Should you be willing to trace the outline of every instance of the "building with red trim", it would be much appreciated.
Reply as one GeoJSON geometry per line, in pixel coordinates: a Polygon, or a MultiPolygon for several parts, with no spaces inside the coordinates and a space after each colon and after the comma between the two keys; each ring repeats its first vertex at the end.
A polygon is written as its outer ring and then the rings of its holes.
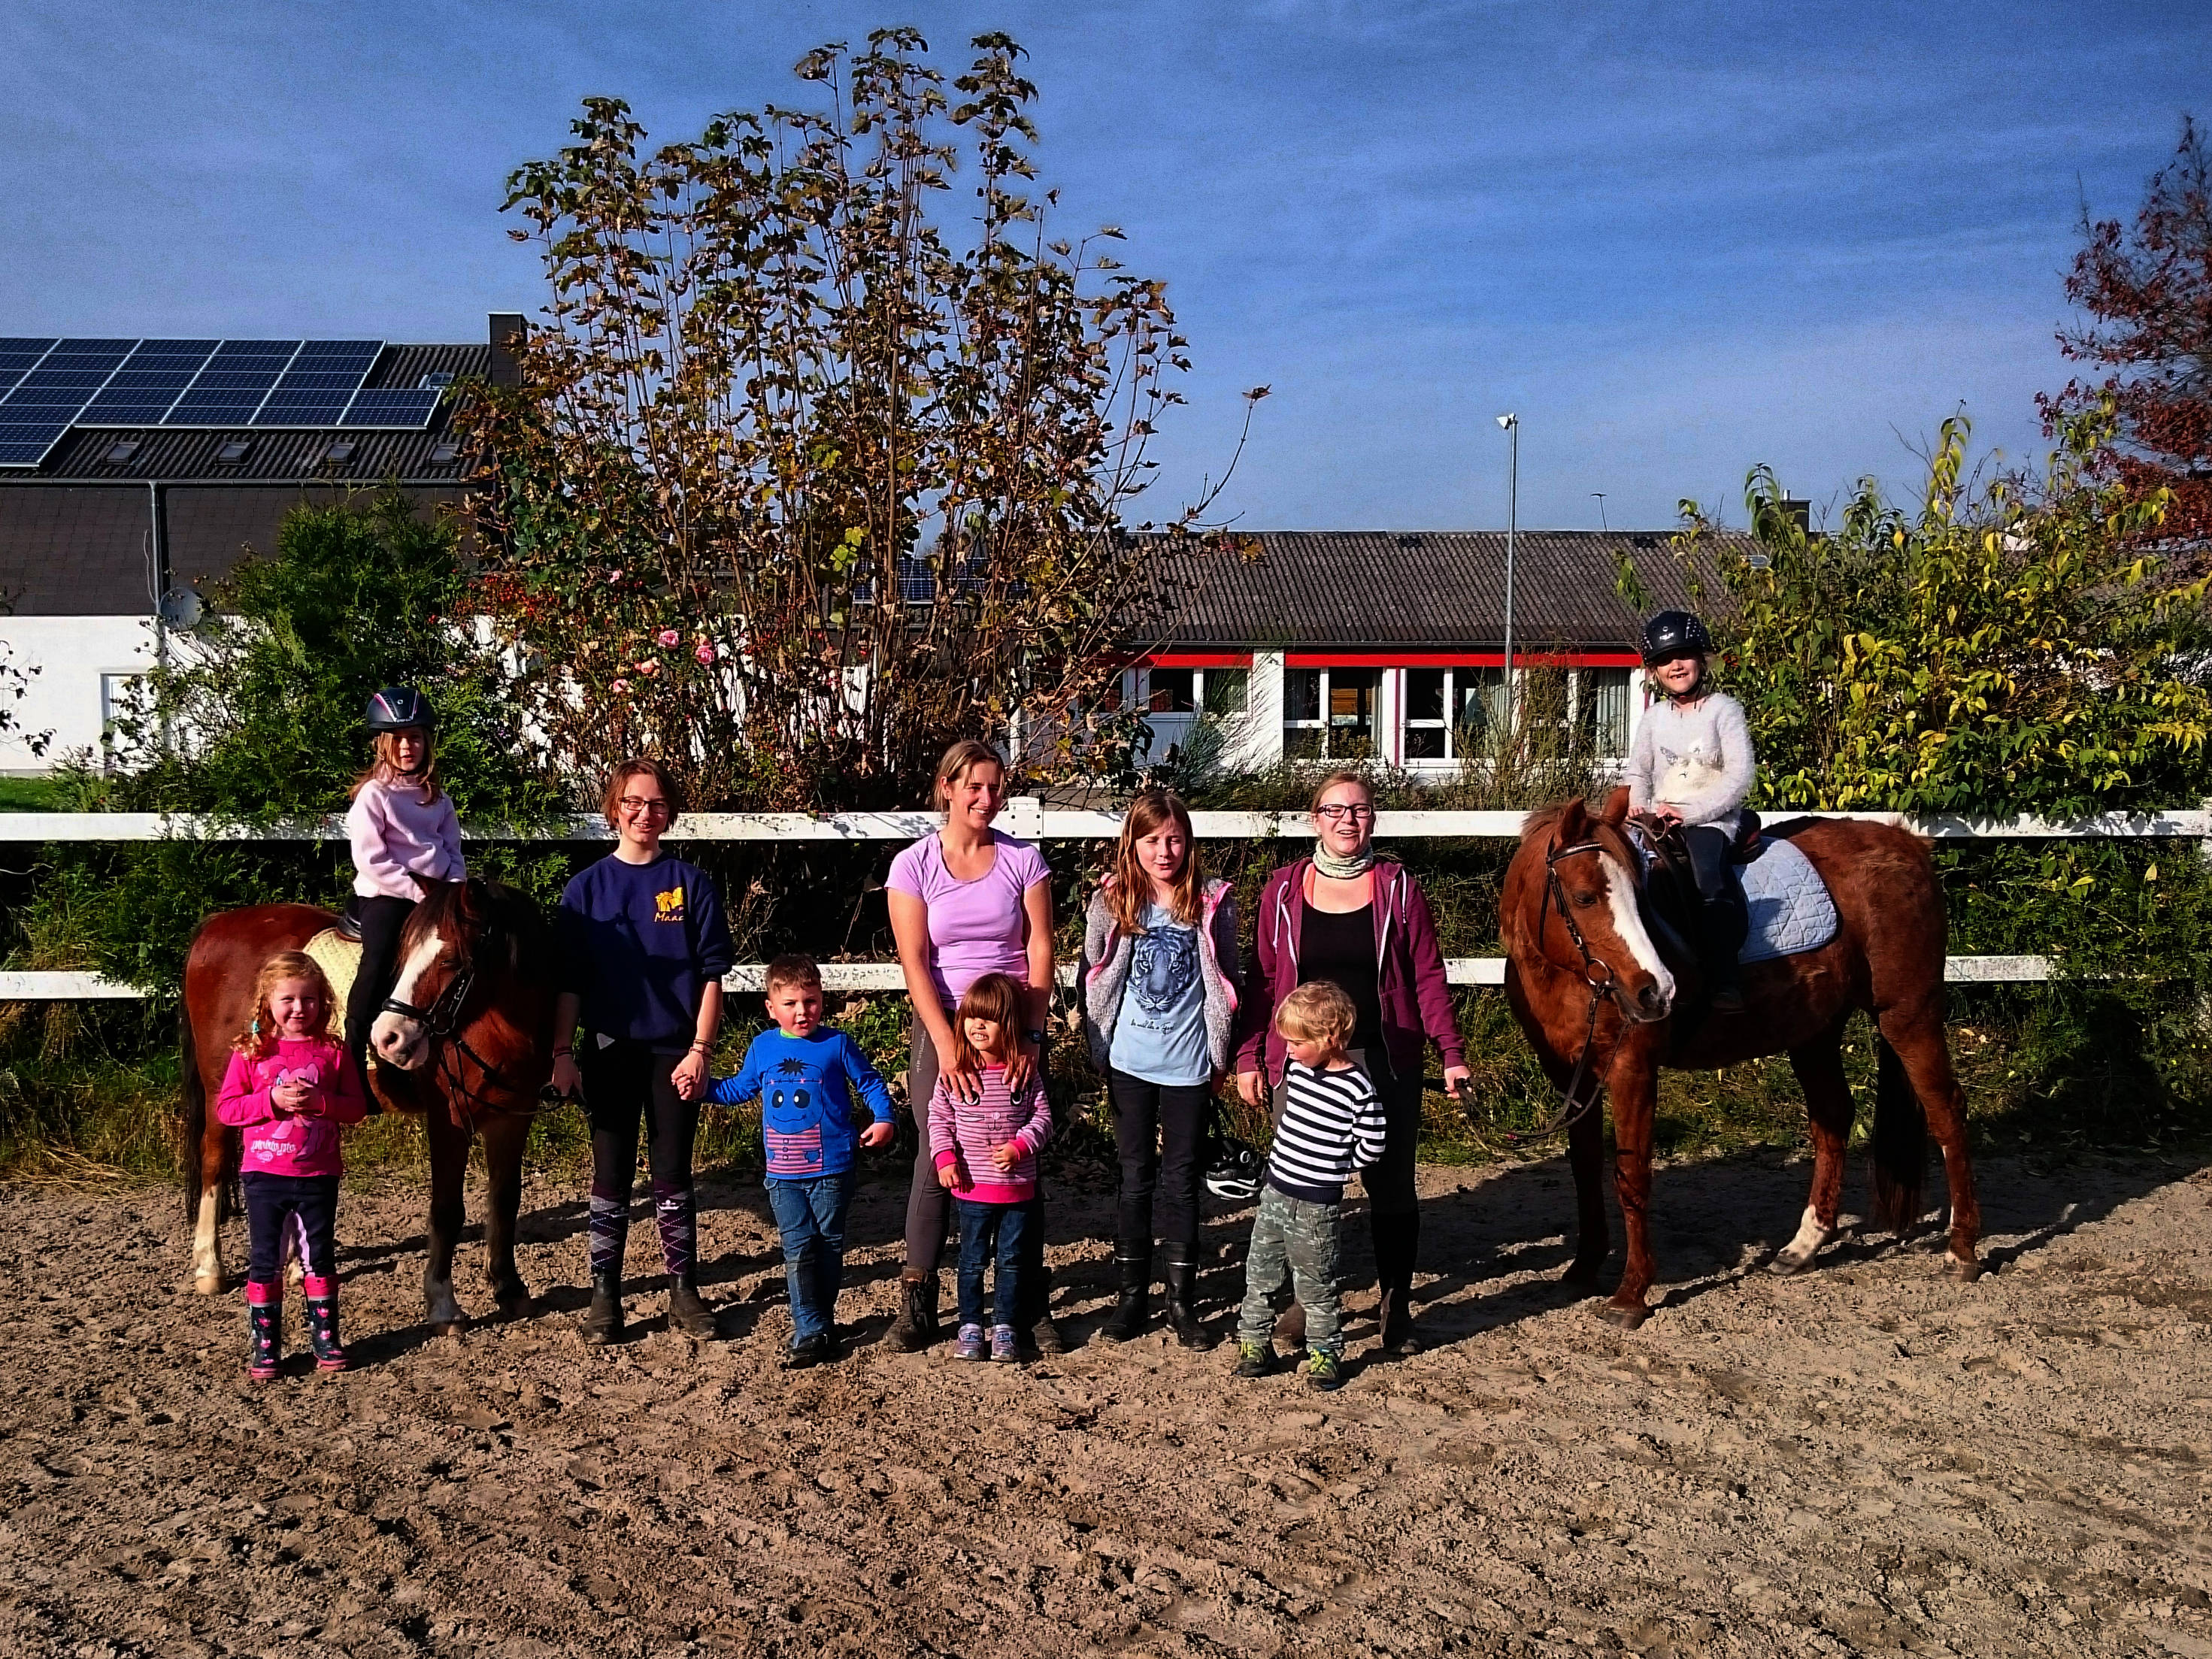
{"type": "MultiPolygon", "coordinates": [[[[1183,744],[1206,715],[1220,732],[1223,763],[1243,769],[1291,760],[1376,758],[1413,773],[1452,775],[1502,716],[1505,707],[1506,540],[1504,532],[1260,532],[1157,541],[1163,623],[1123,678],[1122,695],[1146,714],[1157,759],[1183,744]]],[[[1532,531],[1514,538],[1513,674],[1527,706],[1558,711],[1601,758],[1625,757],[1646,702],[1638,670],[1642,615],[1668,606],[1711,609],[1723,602],[1719,556],[1753,550],[1741,532],[1709,533],[1694,556],[1680,551],[1669,532],[1532,531]],[[1533,696],[1540,676],[1550,696],[1533,696]]]]}

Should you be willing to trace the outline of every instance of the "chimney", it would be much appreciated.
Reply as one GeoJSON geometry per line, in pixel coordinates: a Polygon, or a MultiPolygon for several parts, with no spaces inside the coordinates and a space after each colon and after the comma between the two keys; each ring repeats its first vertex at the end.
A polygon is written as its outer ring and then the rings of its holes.
{"type": "Polygon", "coordinates": [[[494,386],[514,387],[522,384],[519,351],[527,328],[523,313],[494,313],[489,314],[489,381],[494,386]]]}

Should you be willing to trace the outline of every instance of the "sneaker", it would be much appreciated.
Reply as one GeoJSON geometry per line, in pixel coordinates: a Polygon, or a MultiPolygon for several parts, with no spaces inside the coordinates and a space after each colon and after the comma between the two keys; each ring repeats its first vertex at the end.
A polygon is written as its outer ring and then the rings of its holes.
{"type": "Polygon", "coordinates": [[[1016,1331],[1012,1326],[1000,1325],[993,1328],[990,1334],[990,1358],[994,1363],[1020,1364],[1022,1357],[1016,1331]]]}
{"type": "Polygon", "coordinates": [[[831,1340],[826,1334],[818,1332],[795,1340],[787,1351],[784,1366],[787,1370],[805,1370],[826,1363],[833,1358],[831,1340]]]}
{"type": "Polygon", "coordinates": [[[1272,1344],[1265,1341],[1255,1343],[1240,1341],[1237,1349],[1238,1358],[1233,1374],[1239,1378],[1261,1378],[1271,1375],[1276,1368],[1276,1360],[1272,1344]]]}
{"type": "Polygon", "coordinates": [[[1330,1392],[1340,1388],[1344,1380],[1340,1358],[1335,1355],[1312,1350],[1300,1368],[1309,1387],[1316,1391],[1330,1392]]]}
{"type": "Polygon", "coordinates": [[[953,1349],[953,1358],[964,1361],[983,1361],[989,1358],[990,1352],[982,1327],[978,1324],[963,1324],[958,1328],[953,1349]]]}

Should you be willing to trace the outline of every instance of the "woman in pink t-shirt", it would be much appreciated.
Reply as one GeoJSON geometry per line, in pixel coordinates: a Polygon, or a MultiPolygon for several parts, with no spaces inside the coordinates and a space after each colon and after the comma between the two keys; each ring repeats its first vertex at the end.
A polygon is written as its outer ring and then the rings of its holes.
{"type": "MultiPolygon", "coordinates": [[[[1053,979],[1053,922],[1048,869],[1037,848],[990,827],[1005,800],[1005,771],[997,753],[984,743],[967,739],[948,749],[937,769],[932,799],[945,815],[942,829],[904,849],[894,861],[887,881],[889,909],[903,975],[914,1006],[908,1089],[920,1139],[910,1189],[901,1313],[890,1333],[894,1344],[909,1352],[926,1346],[937,1337],[938,1276],[946,1239],[950,1200],[936,1174],[925,1106],[942,1076],[950,1091],[973,1101],[981,1086],[971,1061],[963,1060],[952,1028],[952,1012],[969,986],[986,973],[1001,973],[1026,987],[1025,1026],[1006,1079],[1016,1090],[1042,1065],[1042,1038],[1053,979]]],[[[1026,1233],[1036,1253],[1024,1326],[1045,1352],[1060,1352],[1060,1336],[1044,1311],[1048,1291],[1042,1267],[1042,1218],[1033,1212],[1026,1233]]]]}

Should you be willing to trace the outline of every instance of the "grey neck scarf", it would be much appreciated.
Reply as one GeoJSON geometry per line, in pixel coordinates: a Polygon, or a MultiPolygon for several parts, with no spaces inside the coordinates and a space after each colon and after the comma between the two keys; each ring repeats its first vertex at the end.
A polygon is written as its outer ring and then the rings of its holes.
{"type": "Polygon", "coordinates": [[[1363,846],[1358,853],[1349,857],[1340,857],[1331,852],[1325,842],[1317,838],[1313,863],[1318,874],[1331,880],[1348,880],[1355,878],[1370,869],[1376,861],[1371,841],[1363,846]]]}

